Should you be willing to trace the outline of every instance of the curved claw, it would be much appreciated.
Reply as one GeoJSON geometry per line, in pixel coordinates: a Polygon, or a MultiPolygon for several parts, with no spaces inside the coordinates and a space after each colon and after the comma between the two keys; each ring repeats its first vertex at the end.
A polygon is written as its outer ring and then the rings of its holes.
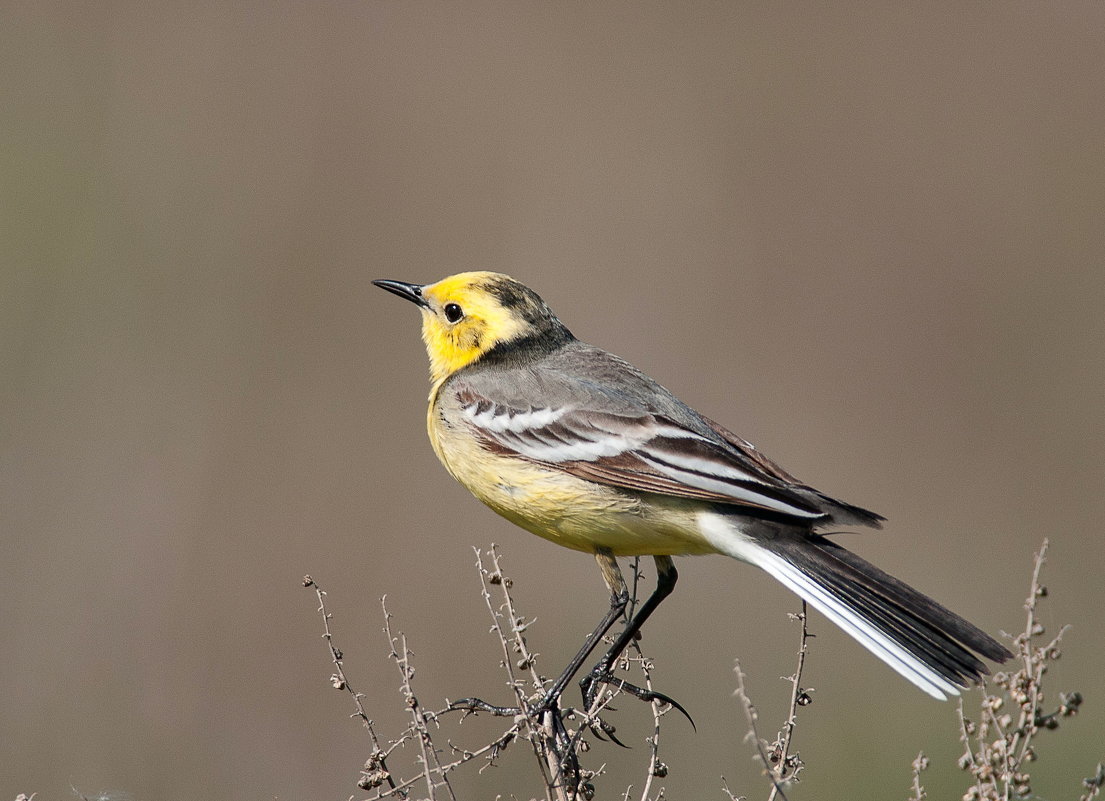
{"type": "Polygon", "coordinates": [[[608,723],[601,718],[597,718],[596,720],[588,724],[591,731],[600,739],[608,739],[615,744],[623,748],[629,749],[630,747],[626,745],[615,736],[616,729],[613,725],[608,723]]]}
{"type": "Polygon", "coordinates": [[[688,721],[691,726],[693,731],[697,732],[697,728],[693,719],[688,712],[683,706],[668,695],[659,692],[644,690],[645,695],[640,697],[644,700],[651,702],[655,700],[668,705],[680,712],[688,721]]]}
{"type": "Polygon", "coordinates": [[[680,712],[688,721],[695,732],[697,728],[692,717],[682,705],[666,694],[637,686],[610,674],[593,674],[585,677],[581,682],[585,705],[589,707],[593,704],[596,694],[595,687],[601,683],[613,686],[641,700],[649,703],[656,701],[669,705],[680,712]]]}

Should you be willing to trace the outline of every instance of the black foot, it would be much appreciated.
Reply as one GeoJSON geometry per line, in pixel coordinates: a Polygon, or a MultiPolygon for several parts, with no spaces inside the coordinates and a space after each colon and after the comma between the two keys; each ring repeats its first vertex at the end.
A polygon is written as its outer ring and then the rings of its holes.
{"type": "MultiPolygon", "coordinates": [[[[628,749],[630,747],[626,745],[615,736],[616,728],[600,717],[596,717],[586,721],[589,730],[600,740],[608,740],[621,747],[628,749]]],[[[606,708],[612,710],[612,706],[606,708]]]]}
{"type": "Polygon", "coordinates": [[[688,721],[696,732],[697,731],[694,721],[684,707],[668,695],[632,684],[602,669],[599,665],[579,682],[583,698],[583,705],[585,709],[591,709],[598,694],[600,685],[607,685],[615,687],[643,701],[650,703],[656,701],[669,705],[680,712],[688,721]]]}

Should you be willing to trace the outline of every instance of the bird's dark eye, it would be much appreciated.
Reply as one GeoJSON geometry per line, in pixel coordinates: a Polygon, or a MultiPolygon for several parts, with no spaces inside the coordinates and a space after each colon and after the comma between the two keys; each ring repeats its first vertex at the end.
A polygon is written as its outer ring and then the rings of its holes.
{"type": "Polygon", "coordinates": [[[444,306],[444,314],[446,318],[450,323],[454,323],[460,320],[463,316],[463,312],[460,306],[455,303],[449,303],[444,306]]]}

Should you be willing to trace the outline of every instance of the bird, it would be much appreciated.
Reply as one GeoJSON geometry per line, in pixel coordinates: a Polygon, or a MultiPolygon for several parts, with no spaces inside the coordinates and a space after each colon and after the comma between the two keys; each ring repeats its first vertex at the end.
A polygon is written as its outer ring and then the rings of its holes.
{"type": "Polygon", "coordinates": [[[503,273],[478,271],[457,273],[429,285],[378,279],[373,284],[413,303],[421,312],[421,332],[429,358],[431,385],[426,427],[434,452],[449,473],[479,500],[514,524],[556,544],[595,556],[611,596],[611,607],[543,700],[551,706],[609,629],[625,614],[629,598],[617,557],[653,556],[657,572],[657,586],[581,684],[586,705],[602,683],[615,684],[645,699],[672,699],[613,678],[612,665],[655,609],[674,589],[678,576],[673,556],[722,554],[764,570],[923,692],[940,701],[984,680],[989,671],[982,658],[1001,663],[1013,656],[1005,646],[967,620],[838,544],[829,536],[842,526],[881,528],[883,516],[834,498],[798,480],[741,437],[691,408],[646,374],[614,354],[578,340],[535,291],[503,273]]]}

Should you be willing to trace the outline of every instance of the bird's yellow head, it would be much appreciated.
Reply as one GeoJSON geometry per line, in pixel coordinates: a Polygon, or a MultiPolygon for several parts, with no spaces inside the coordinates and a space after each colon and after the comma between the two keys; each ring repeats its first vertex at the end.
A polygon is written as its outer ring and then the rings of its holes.
{"type": "Polygon", "coordinates": [[[436,382],[477,361],[499,358],[507,359],[523,349],[551,350],[573,339],[570,333],[535,292],[509,276],[492,272],[466,272],[447,277],[433,284],[421,285],[389,280],[379,280],[372,283],[417,304],[422,310],[422,336],[428,352],[432,380],[436,382]]]}

